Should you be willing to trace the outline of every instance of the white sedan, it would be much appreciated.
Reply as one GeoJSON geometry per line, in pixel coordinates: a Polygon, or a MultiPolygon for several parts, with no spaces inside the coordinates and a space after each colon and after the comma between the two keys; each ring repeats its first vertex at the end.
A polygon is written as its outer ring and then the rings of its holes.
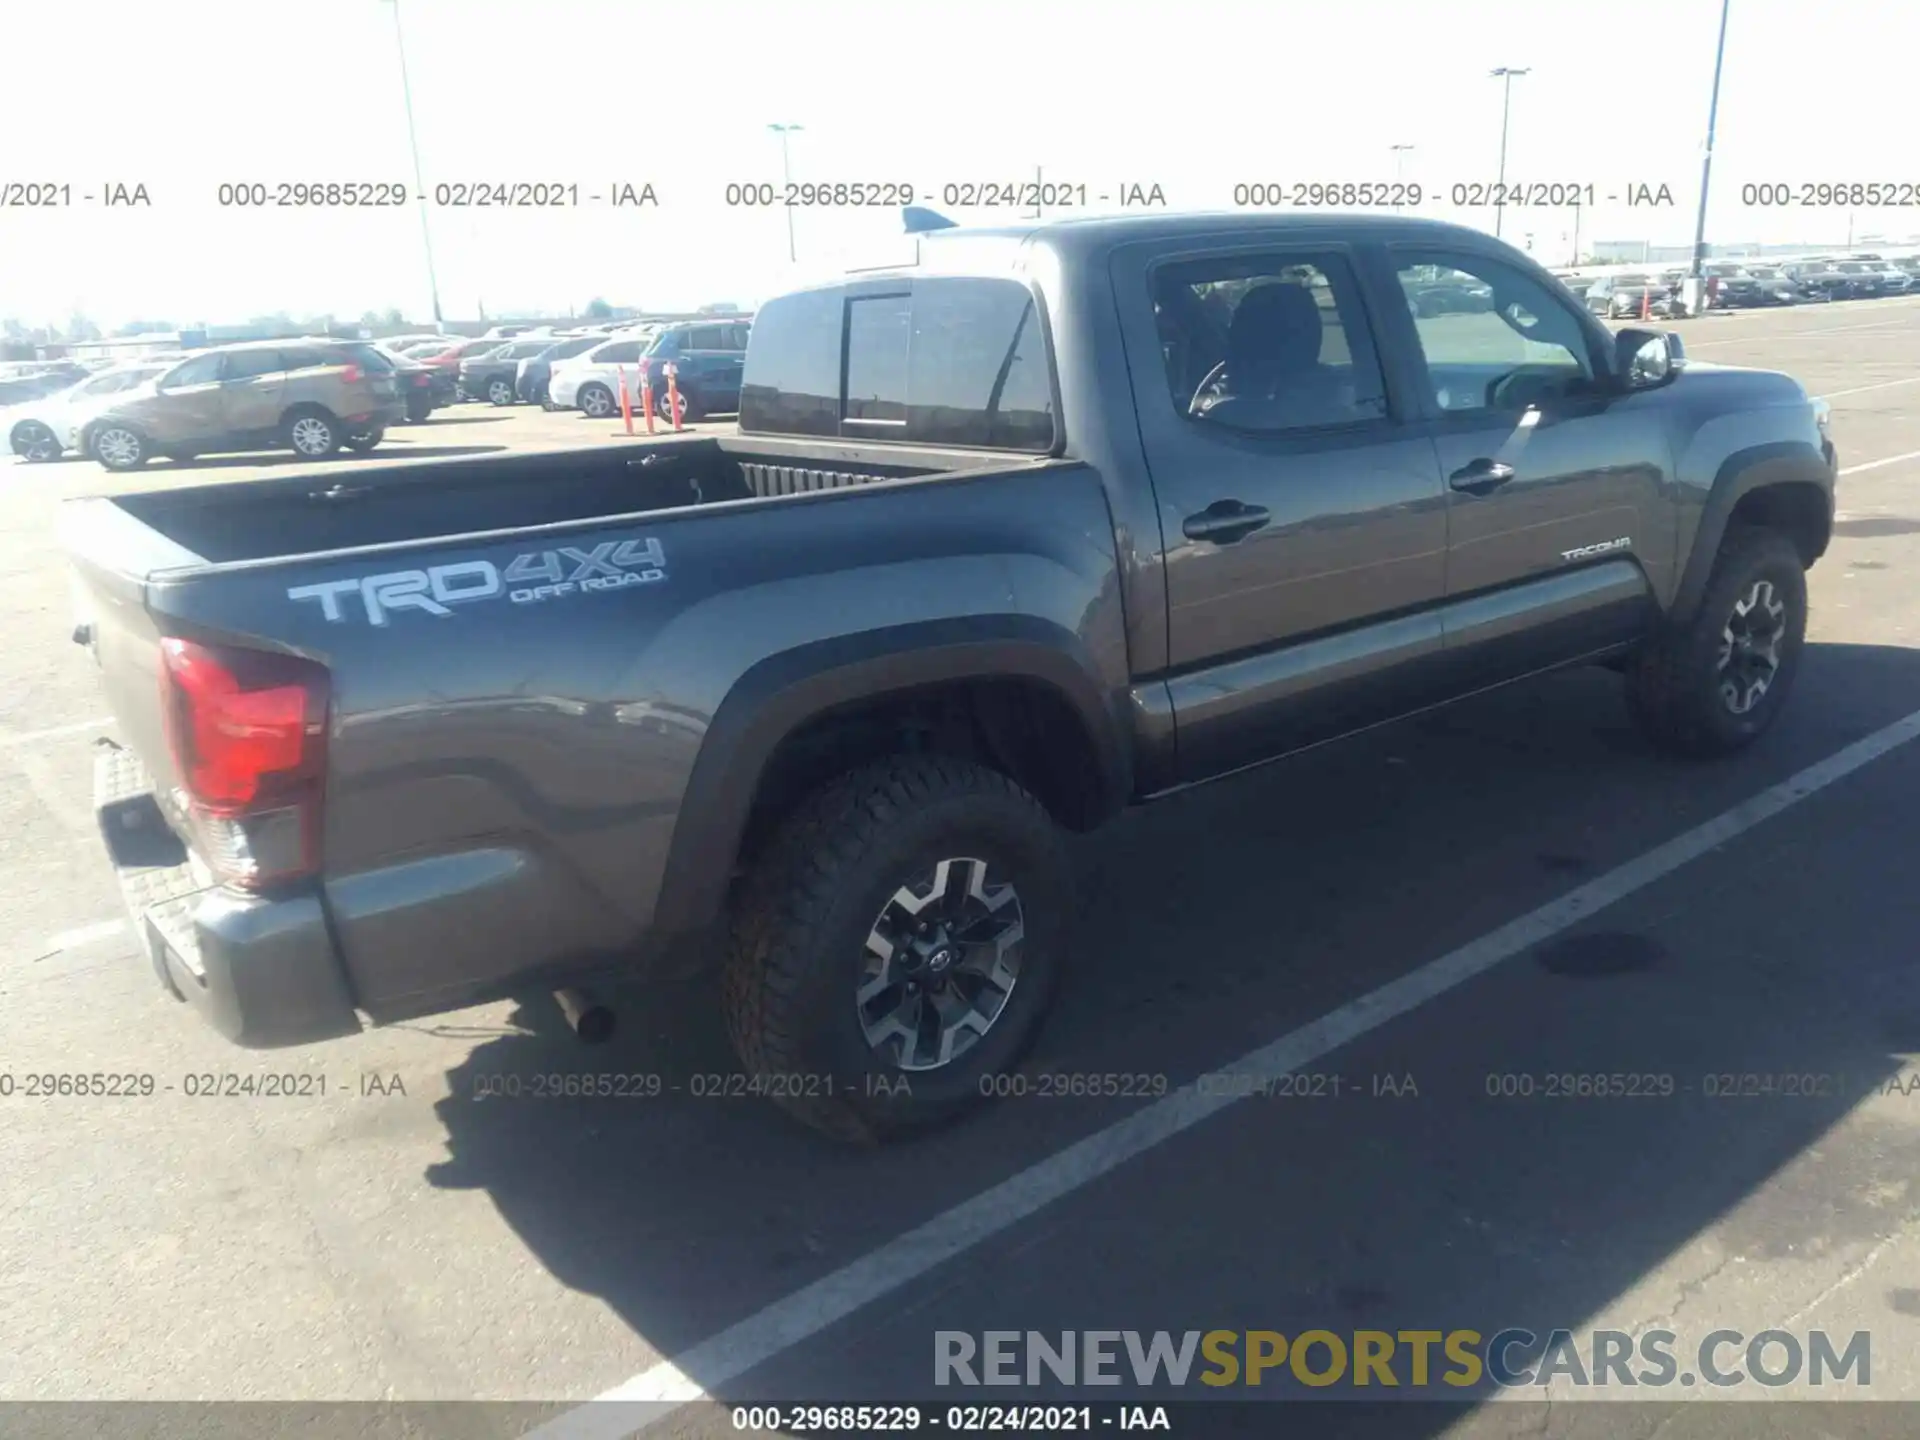
{"type": "Polygon", "coordinates": [[[105,370],[66,389],[0,413],[12,452],[30,462],[56,461],[65,451],[77,449],[79,429],[93,416],[110,407],[120,395],[156,377],[184,357],[180,355],[153,356],[105,370]]]}
{"type": "Polygon", "coordinates": [[[604,418],[619,413],[620,371],[624,369],[630,404],[637,410],[640,403],[638,361],[650,343],[651,336],[618,335],[577,356],[553,362],[548,385],[548,403],[554,409],[578,409],[591,418],[604,418]]]}

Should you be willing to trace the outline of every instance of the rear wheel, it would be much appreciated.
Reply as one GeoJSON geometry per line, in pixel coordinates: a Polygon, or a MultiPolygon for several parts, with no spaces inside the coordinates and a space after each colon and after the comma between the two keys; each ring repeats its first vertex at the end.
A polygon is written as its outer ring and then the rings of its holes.
{"type": "Polygon", "coordinates": [[[1628,672],[1628,701],[1642,729],[1659,748],[1692,758],[1729,754],[1747,746],[1768,729],[1783,708],[1797,672],[1808,617],[1804,564],[1792,541],[1778,531],[1744,526],[1728,530],[1702,600],[1690,620],[1655,637],[1628,672]]]}
{"type": "Polygon", "coordinates": [[[385,432],[383,427],[375,427],[347,435],[343,442],[346,448],[357,453],[367,453],[376,448],[382,441],[385,432]]]}
{"type": "Polygon", "coordinates": [[[110,424],[94,432],[89,443],[94,456],[105,468],[115,471],[128,471],[136,469],[145,464],[151,453],[144,436],[130,427],[119,424],[110,424]]]}
{"type": "Polygon", "coordinates": [[[775,1101],[801,1121],[844,1140],[872,1142],[939,1124],[980,1103],[1030,1046],[1048,1007],[1070,920],[1070,879],[1057,832],[1039,803],[1005,775],[964,760],[901,755],[856,770],[815,793],[784,824],[751,872],[735,902],[723,987],[729,1028],[739,1059],[775,1101]]]}
{"type": "Polygon", "coordinates": [[[599,419],[609,417],[615,410],[615,397],[606,385],[595,382],[581,386],[577,396],[577,405],[587,417],[599,419]]]}
{"type": "Polygon", "coordinates": [[[14,453],[31,463],[44,463],[58,459],[64,449],[50,426],[38,421],[24,421],[12,429],[11,444],[14,453]]]}
{"type": "Polygon", "coordinates": [[[309,409],[296,412],[287,418],[283,428],[284,441],[302,459],[323,459],[335,453],[345,438],[339,424],[331,414],[318,409],[309,409]]]}
{"type": "Polygon", "coordinates": [[[512,405],[515,401],[514,387],[510,380],[495,378],[488,383],[486,394],[491,404],[501,407],[512,405]]]}

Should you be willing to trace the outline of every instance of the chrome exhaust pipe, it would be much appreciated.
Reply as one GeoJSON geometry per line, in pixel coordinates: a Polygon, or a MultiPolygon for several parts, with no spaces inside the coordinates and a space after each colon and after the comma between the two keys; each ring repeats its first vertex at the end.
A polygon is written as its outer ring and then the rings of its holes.
{"type": "Polygon", "coordinates": [[[590,992],[582,988],[568,987],[554,991],[554,997],[570,1027],[583,1043],[598,1044],[610,1040],[615,1028],[615,1016],[613,1011],[590,992]]]}

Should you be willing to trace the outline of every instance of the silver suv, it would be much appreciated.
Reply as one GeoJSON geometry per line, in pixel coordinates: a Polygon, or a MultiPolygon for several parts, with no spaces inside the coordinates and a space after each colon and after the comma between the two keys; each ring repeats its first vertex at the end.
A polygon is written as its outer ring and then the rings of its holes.
{"type": "Polygon", "coordinates": [[[286,447],[305,460],[324,459],[342,447],[365,452],[379,444],[388,425],[404,418],[405,408],[393,361],[370,343],[321,339],[248,342],[199,352],[131,391],[85,425],[79,437],[81,449],[112,471],[132,470],[159,453],[185,462],[202,453],[286,447]]]}

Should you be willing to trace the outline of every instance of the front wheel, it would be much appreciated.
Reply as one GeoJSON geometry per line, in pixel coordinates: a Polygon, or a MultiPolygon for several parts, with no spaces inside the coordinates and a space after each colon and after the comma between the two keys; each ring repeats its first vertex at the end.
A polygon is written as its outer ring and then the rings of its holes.
{"type": "Polygon", "coordinates": [[[497,378],[489,382],[486,393],[488,401],[496,407],[511,406],[515,401],[514,387],[511,381],[497,378]]]}
{"type": "Polygon", "coordinates": [[[346,448],[357,453],[367,453],[376,448],[384,438],[384,427],[375,427],[347,435],[343,442],[346,448]]]}
{"type": "Polygon", "coordinates": [[[748,876],[735,902],[723,985],[729,1031],[742,1064],[766,1093],[796,1118],[839,1139],[869,1143],[917,1131],[950,1120],[993,1094],[1030,1045],[1047,1011],[1069,927],[1071,886],[1063,848],[1049,816],[1036,800],[1007,776],[968,761],[938,756],[899,756],[853,771],[814,794],[785,822],[748,876]]]}
{"type": "Polygon", "coordinates": [[[1732,753],[1752,743],[1772,725],[1785,703],[1797,671],[1807,623],[1807,594],[1803,559],[1790,539],[1778,531],[1744,526],[1728,530],[1701,602],[1690,619],[1657,635],[1628,672],[1628,701],[1641,728],[1658,748],[1684,756],[1702,758],[1732,753]]]}
{"type": "Polygon", "coordinates": [[[150,457],[150,450],[144,437],[137,431],[123,425],[106,425],[91,436],[90,447],[96,459],[106,468],[113,471],[131,471],[145,464],[150,457]]]}

